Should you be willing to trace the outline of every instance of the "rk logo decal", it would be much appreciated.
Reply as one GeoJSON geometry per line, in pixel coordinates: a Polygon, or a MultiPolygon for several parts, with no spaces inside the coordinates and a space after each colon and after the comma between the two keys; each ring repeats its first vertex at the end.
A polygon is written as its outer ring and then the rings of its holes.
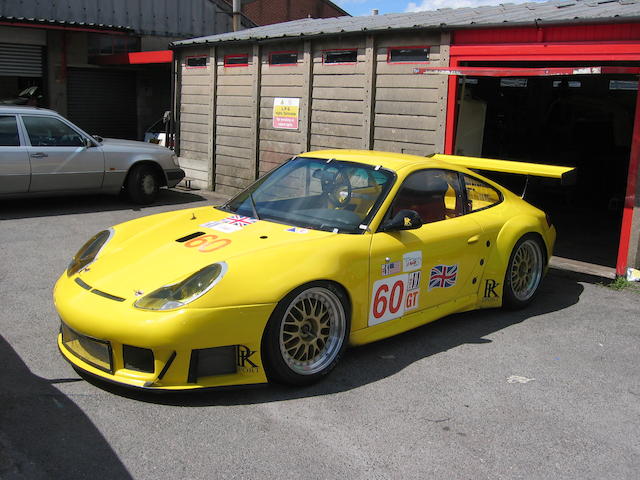
{"type": "Polygon", "coordinates": [[[484,296],[484,298],[489,298],[498,297],[498,294],[495,292],[495,288],[499,285],[501,285],[499,283],[492,279],[487,279],[485,283],[484,296]]]}
{"type": "Polygon", "coordinates": [[[247,347],[243,345],[238,345],[237,350],[237,366],[242,367],[256,368],[258,367],[254,362],[250,360],[250,357],[256,353],[256,351],[252,351],[247,347]]]}

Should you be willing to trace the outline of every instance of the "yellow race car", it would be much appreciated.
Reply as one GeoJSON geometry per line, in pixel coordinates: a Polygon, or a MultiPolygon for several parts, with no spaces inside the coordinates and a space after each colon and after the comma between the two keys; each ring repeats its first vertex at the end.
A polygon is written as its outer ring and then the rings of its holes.
{"type": "Polygon", "coordinates": [[[192,208],[149,216],[120,224],[98,233],[80,249],[54,287],[54,303],[62,321],[58,341],[60,352],[78,370],[121,385],[159,390],[197,389],[274,381],[298,385],[314,382],[328,374],[336,365],[347,345],[361,345],[397,334],[456,312],[497,306],[524,307],[535,297],[552,252],[556,232],[547,216],[511,192],[474,171],[485,170],[563,178],[571,168],[443,155],[425,157],[368,151],[333,150],[312,152],[294,157],[221,206],[192,208]]]}

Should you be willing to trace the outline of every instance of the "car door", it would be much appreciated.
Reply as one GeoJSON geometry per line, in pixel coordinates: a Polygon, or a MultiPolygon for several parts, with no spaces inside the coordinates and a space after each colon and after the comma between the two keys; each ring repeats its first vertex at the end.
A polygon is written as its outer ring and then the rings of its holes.
{"type": "Polygon", "coordinates": [[[28,191],[29,187],[31,170],[30,169],[29,156],[26,145],[21,140],[19,132],[17,120],[15,115],[0,115],[0,194],[15,193],[24,193],[28,191]]]}
{"type": "Polygon", "coordinates": [[[391,218],[400,210],[414,210],[419,214],[424,224],[418,229],[374,233],[372,241],[370,255],[370,275],[371,299],[368,325],[373,326],[418,311],[476,294],[484,256],[488,250],[481,226],[470,215],[464,215],[466,202],[457,172],[437,169],[427,169],[414,172],[405,179],[385,218],[391,218]]]}
{"type": "Polygon", "coordinates": [[[31,163],[31,177],[30,192],[92,190],[101,188],[104,176],[104,155],[101,147],[94,144],[87,146],[88,138],[60,118],[52,115],[21,115],[21,119],[25,129],[30,145],[28,149],[31,163]]]}

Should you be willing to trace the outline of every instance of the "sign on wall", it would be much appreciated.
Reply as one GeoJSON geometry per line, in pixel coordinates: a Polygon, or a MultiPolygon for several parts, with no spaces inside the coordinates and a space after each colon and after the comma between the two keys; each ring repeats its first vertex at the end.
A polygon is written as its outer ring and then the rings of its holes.
{"type": "Polygon", "coordinates": [[[297,130],[299,122],[299,108],[300,98],[274,98],[273,115],[273,128],[284,129],[292,129],[297,130]]]}

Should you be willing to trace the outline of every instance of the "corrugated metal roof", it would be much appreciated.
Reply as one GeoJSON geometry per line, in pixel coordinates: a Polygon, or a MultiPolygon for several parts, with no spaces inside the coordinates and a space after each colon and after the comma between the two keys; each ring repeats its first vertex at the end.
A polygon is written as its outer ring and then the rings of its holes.
{"type": "Polygon", "coordinates": [[[396,29],[446,29],[497,26],[509,26],[584,23],[591,22],[640,20],[640,0],[555,0],[541,3],[509,4],[453,9],[449,8],[432,11],[353,17],[341,17],[329,19],[304,19],[239,31],[175,42],[172,46],[179,47],[202,43],[235,42],[247,42],[273,39],[327,36],[361,32],[378,32],[396,29]]]}
{"type": "MultiPolygon", "coordinates": [[[[15,21],[115,29],[132,31],[137,34],[184,38],[203,35],[210,35],[231,30],[231,8],[221,0],[22,0],[20,1],[0,1],[0,18],[15,21]]],[[[243,25],[255,25],[244,17],[243,25]]]]}

